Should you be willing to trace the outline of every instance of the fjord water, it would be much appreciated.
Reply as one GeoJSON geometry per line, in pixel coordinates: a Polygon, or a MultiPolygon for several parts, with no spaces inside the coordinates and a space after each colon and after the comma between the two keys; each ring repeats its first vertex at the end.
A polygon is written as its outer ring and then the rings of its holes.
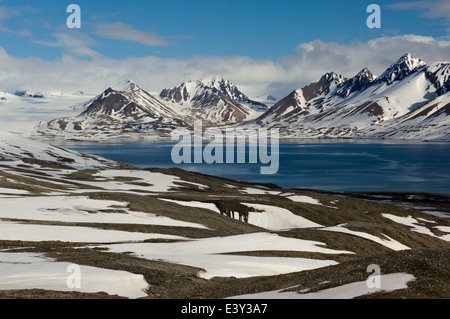
{"type": "Polygon", "coordinates": [[[276,175],[260,175],[260,168],[265,164],[173,164],[170,153],[175,142],[135,142],[101,143],[65,142],[57,146],[60,146],[78,151],[101,156],[142,168],[153,167],[165,168],[176,167],[205,174],[226,177],[251,182],[271,183],[285,187],[343,191],[353,190],[364,191],[412,191],[450,194],[450,143],[434,143],[352,140],[299,140],[280,143],[279,154],[279,169],[276,175]]]}

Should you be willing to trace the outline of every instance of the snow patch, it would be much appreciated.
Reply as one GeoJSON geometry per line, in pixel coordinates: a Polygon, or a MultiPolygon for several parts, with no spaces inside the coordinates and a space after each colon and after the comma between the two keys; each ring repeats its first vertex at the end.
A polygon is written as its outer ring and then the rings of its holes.
{"type": "Polygon", "coordinates": [[[138,241],[142,241],[152,239],[172,239],[176,240],[185,239],[184,237],[163,234],[149,233],[141,233],[99,229],[91,227],[69,226],[44,225],[24,224],[4,221],[0,221],[0,240],[21,241],[31,241],[35,242],[50,241],[72,242],[83,243],[104,243],[138,241]]]}
{"type": "Polygon", "coordinates": [[[344,233],[364,238],[375,242],[395,251],[406,250],[410,249],[410,248],[393,239],[388,236],[383,234],[384,239],[367,233],[355,231],[345,228],[345,223],[340,225],[324,228],[321,230],[330,231],[344,233]]]}
{"type": "Polygon", "coordinates": [[[352,254],[352,252],[335,250],[327,248],[320,242],[284,237],[268,233],[252,233],[232,236],[198,239],[189,241],[169,243],[159,243],[119,244],[102,246],[113,252],[132,252],[136,255],[151,260],[164,260],[205,269],[199,275],[204,278],[209,279],[213,277],[233,277],[242,278],[256,276],[275,275],[329,266],[337,264],[334,260],[320,260],[301,258],[269,257],[239,256],[225,253],[253,251],[279,250],[284,251],[304,251],[328,254],[352,254]]]}
{"type": "Polygon", "coordinates": [[[282,292],[286,289],[252,294],[241,295],[228,298],[226,299],[352,299],[361,296],[381,292],[387,292],[402,289],[408,289],[408,283],[416,279],[414,276],[406,273],[392,273],[394,274],[380,275],[381,287],[379,288],[369,288],[366,281],[362,281],[348,284],[312,293],[282,292]]]}
{"type": "Polygon", "coordinates": [[[286,209],[274,206],[264,205],[258,204],[242,203],[246,206],[254,209],[261,212],[249,212],[248,219],[248,223],[254,225],[267,229],[272,230],[286,230],[300,228],[311,228],[324,227],[321,225],[313,222],[300,216],[294,214],[290,211],[286,209]]]}
{"type": "MultiPolygon", "coordinates": [[[[410,216],[406,217],[403,217],[390,214],[382,214],[382,216],[391,220],[397,223],[410,227],[413,231],[424,234],[441,239],[445,241],[450,241],[450,235],[436,236],[431,230],[424,226],[418,225],[420,222],[416,219],[410,216]]],[[[435,226],[435,228],[439,227],[440,226],[435,226]]]]}
{"type": "Polygon", "coordinates": [[[80,288],[68,288],[68,279],[71,274],[68,270],[72,264],[65,262],[56,262],[54,259],[46,257],[42,254],[26,253],[8,253],[0,252],[0,289],[5,290],[40,289],[59,291],[74,291],[88,293],[106,292],[111,295],[117,295],[134,299],[148,296],[144,291],[148,288],[148,284],[142,275],[133,274],[129,272],[123,271],[104,269],[90,266],[80,265],[80,288]]]}

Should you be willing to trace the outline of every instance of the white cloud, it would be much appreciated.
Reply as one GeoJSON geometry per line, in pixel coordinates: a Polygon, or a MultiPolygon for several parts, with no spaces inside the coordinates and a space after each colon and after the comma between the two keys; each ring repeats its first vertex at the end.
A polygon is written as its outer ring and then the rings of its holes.
{"type": "Polygon", "coordinates": [[[0,91],[5,90],[28,89],[45,93],[54,90],[59,90],[70,93],[80,90],[96,94],[126,78],[131,78],[147,91],[157,91],[177,85],[184,81],[200,79],[212,75],[224,76],[236,84],[246,94],[252,96],[268,94],[281,98],[292,91],[320,78],[324,73],[332,71],[350,77],[356,74],[364,67],[369,67],[375,75],[379,75],[402,55],[407,52],[429,63],[448,60],[450,56],[450,41],[437,40],[431,37],[412,35],[379,38],[366,42],[357,42],[349,44],[342,44],[317,40],[299,45],[293,55],[285,57],[279,61],[263,60],[256,60],[249,57],[194,57],[186,59],[171,59],[152,56],[119,60],[100,56],[89,47],[92,39],[80,37],[74,39],[62,34],[56,34],[57,41],[46,44],[64,47],[70,55],[66,54],[60,59],[52,61],[45,61],[35,58],[19,58],[9,55],[5,50],[0,48],[0,91]],[[81,58],[87,56],[96,57],[92,61],[81,58]]]}
{"type": "Polygon", "coordinates": [[[401,36],[376,38],[367,42],[357,42],[347,45],[331,42],[327,43],[317,40],[307,43],[300,44],[297,48],[296,55],[284,58],[284,63],[298,69],[299,73],[302,69],[305,77],[311,80],[326,72],[333,71],[348,77],[353,76],[363,68],[368,67],[374,73],[379,75],[392,63],[405,53],[409,53],[429,63],[439,60],[447,60],[450,56],[450,41],[438,41],[432,37],[412,35],[405,35],[401,36]]]}
{"type": "Polygon", "coordinates": [[[435,0],[431,1],[413,1],[397,3],[386,6],[391,9],[404,10],[418,10],[422,11],[422,16],[433,19],[438,18],[445,18],[448,22],[450,19],[450,1],[446,0],[435,0]]]}
{"type": "Polygon", "coordinates": [[[52,47],[63,48],[67,54],[68,53],[82,57],[97,58],[101,57],[101,54],[92,49],[91,46],[95,45],[95,41],[87,35],[82,33],[67,33],[62,32],[54,34],[56,41],[36,41],[36,43],[47,46],[52,47]]]}
{"type": "Polygon", "coordinates": [[[151,32],[147,32],[138,30],[127,24],[120,22],[115,22],[117,23],[101,24],[96,25],[95,34],[108,38],[129,41],[135,42],[151,46],[159,46],[166,45],[169,43],[155,34],[151,32]]]}
{"type": "Polygon", "coordinates": [[[402,2],[388,5],[386,6],[393,9],[404,10],[411,10],[426,9],[428,8],[432,5],[432,1],[410,1],[408,2],[402,2]]]}

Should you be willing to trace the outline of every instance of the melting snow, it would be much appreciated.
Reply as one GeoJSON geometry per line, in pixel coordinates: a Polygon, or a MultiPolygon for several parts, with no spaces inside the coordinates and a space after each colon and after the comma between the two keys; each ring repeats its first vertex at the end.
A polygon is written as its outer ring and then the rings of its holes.
{"type": "Polygon", "coordinates": [[[90,227],[70,226],[23,224],[4,221],[0,221],[0,240],[21,241],[57,241],[66,242],[89,243],[104,243],[138,241],[142,241],[150,239],[186,239],[183,237],[170,235],[150,233],[141,233],[99,229],[90,227]]]}
{"type": "Polygon", "coordinates": [[[11,199],[9,198],[0,198],[0,218],[19,219],[68,222],[95,223],[130,224],[155,225],[185,227],[205,228],[203,225],[199,224],[175,220],[170,218],[149,213],[131,211],[127,207],[128,203],[106,200],[97,200],[82,196],[54,196],[50,197],[32,197],[32,199],[25,197],[11,199]],[[105,212],[105,210],[113,210],[110,212],[105,212]]]}
{"type": "Polygon", "coordinates": [[[386,247],[395,251],[404,250],[408,250],[410,248],[391,238],[383,234],[383,236],[387,239],[383,239],[377,236],[362,232],[354,231],[344,227],[346,225],[337,225],[339,226],[328,227],[321,229],[323,230],[344,233],[360,237],[373,241],[386,247]]]}
{"type": "Polygon", "coordinates": [[[299,228],[305,228],[324,227],[321,225],[313,222],[300,216],[294,214],[290,211],[286,209],[274,206],[256,204],[242,203],[246,206],[263,212],[249,212],[248,219],[248,223],[264,228],[271,230],[285,230],[299,228]]]}
{"type": "Polygon", "coordinates": [[[70,276],[74,273],[69,270],[72,264],[65,262],[57,262],[51,258],[47,258],[43,254],[21,253],[8,253],[0,252],[0,289],[5,290],[34,289],[40,289],[60,291],[74,291],[90,293],[105,292],[111,295],[117,295],[130,298],[135,298],[146,297],[147,295],[144,291],[149,286],[142,275],[133,274],[125,271],[111,270],[88,266],[80,265],[80,288],[69,288],[70,276]]]}
{"type": "MultiPolygon", "coordinates": [[[[405,217],[398,216],[390,214],[382,214],[384,217],[389,219],[397,223],[399,223],[409,227],[413,229],[411,230],[413,231],[424,234],[441,239],[446,241],[450,241],[450,233],[449,235],[439,236],[436,235],[429,229],[427,227],[418,225],[419,221],[412,217],[411,216],[405,217]]],[[[439,230],[444,229],[449,228],[447,227],[443,227],[439,230]]],[[[434,228],[438,228],[440,226],[438,226],[434,228]]]]}
{"type": "Polygon", "coordinates": [[[82,183],[93,186],[105,188],[111,190],[140,190],[150,192],[169,192],[171,188],[183,187],[174,183],[176,182],[180,182],[196,186],[202,189],[208,187],[205,185],[185,181],[176,176],[168,175],[160,173],[138,170],[103,170],[93,175],[93,176],[106,179],[102,181],[86,182],[82,183]],[[125,182],[118,182],[111,180],[117,177],[127,177],[136,178],[140,182],[150,184],[147,186],[136,185],[125,182]]]}
{"type": "Polygon", "coordinates": [[[275,275],[312,269],[337,264],[334,260],[319,260],[303,258],[268,257],[238,256],[224,253],[274,250],[315,252],[327,254],[352,254],[352,252],[335,250],[324,247],[320,242],[284,237],[268,233],[253,233],[224,237],[219,237],[200,239],[190,241],[170,243],[142,243],[120,244],[102,246],[113,252],[125,252],[130,251],[139,257],[151,260],[165,260],[201,268],[206,271],[199,273],[201,277],[208,279],[216,276],[227,277],[231,276],[240,278],[254,276],[275,275]]]}
{"type": "Polygon", "coordinates": [[[322,205],[318,200],[308,196],[293,195],[295,196],[288,196],[287,198],[295,202],[306,203],[317,205],[322,205]]]}
{"type": "Polygon", "coordinates": [[[267,194],[272,195],[278,195],[281,193],[278,191],[271,191],[262,189],[254,188],[248,188],[244,188],[244,189],[240,191],[245,194],[256,195],[263,195],[267,194]]]}
{"type": "Polygon", "coordinates": [[[369,294],[380,292],[386,292],[408,288],[407,283],[415,279],[415,276],[405,273],[393,273],[395,274],[380,275],[381,287],[379,288],[369,288],[366,281],[362,281],[348,284],[328,289],[318,291],[318,292],[302,294],[295,292],[283,292],[283,290],[270,291],[259,293],[235,296],[227,299],[350,299],[369,294]]]}

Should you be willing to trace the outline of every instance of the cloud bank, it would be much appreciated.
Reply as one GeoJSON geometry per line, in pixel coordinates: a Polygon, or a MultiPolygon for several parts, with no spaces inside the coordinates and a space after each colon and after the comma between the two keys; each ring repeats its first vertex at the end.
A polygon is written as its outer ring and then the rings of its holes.
{"type": "MultiPolygon", "coordinates": [[[[97,94],[125,79],[132,79],[149,92],[158,92],[164,88],[172,87],[188,80],[195,80],[214,75],[225,77],[233,82],[250,96],[269,94],[282,98],[290,92],[320,78],[324,73],[332,71],[350,78],[366,66],[375,74],[379,75],[393,62],[407,52],[429,63],[437,61],[448,61],[450,56],[450,41],[438,40],[432,37],[410,35],[393,37],[383,37],[365,42],[356,42],[349,44],[342,44],[318,40],[299,44],[292,55],[286,56],[278,61],[266,60],[258,60],[243,56],[219,57],[193,57],[186,59],[171,59],[152,56],[119,60],[95,55],[89,61],[72,54],[67,54],[54,61],[45,61],[38,58],[20,58],[9,55],[7,51],[0,47],[0,91],[12,91],[23,89],[42,92],[48,94],[60,92],[71,93],[81,90],[88,93],[97,94]]],[[[62,37],[57,37],[57,41],[46,45],[64,46],[67,40],[62,37]]],[[[87,55],[91,53],[88,46],[81,46],[87,55]]]]}

